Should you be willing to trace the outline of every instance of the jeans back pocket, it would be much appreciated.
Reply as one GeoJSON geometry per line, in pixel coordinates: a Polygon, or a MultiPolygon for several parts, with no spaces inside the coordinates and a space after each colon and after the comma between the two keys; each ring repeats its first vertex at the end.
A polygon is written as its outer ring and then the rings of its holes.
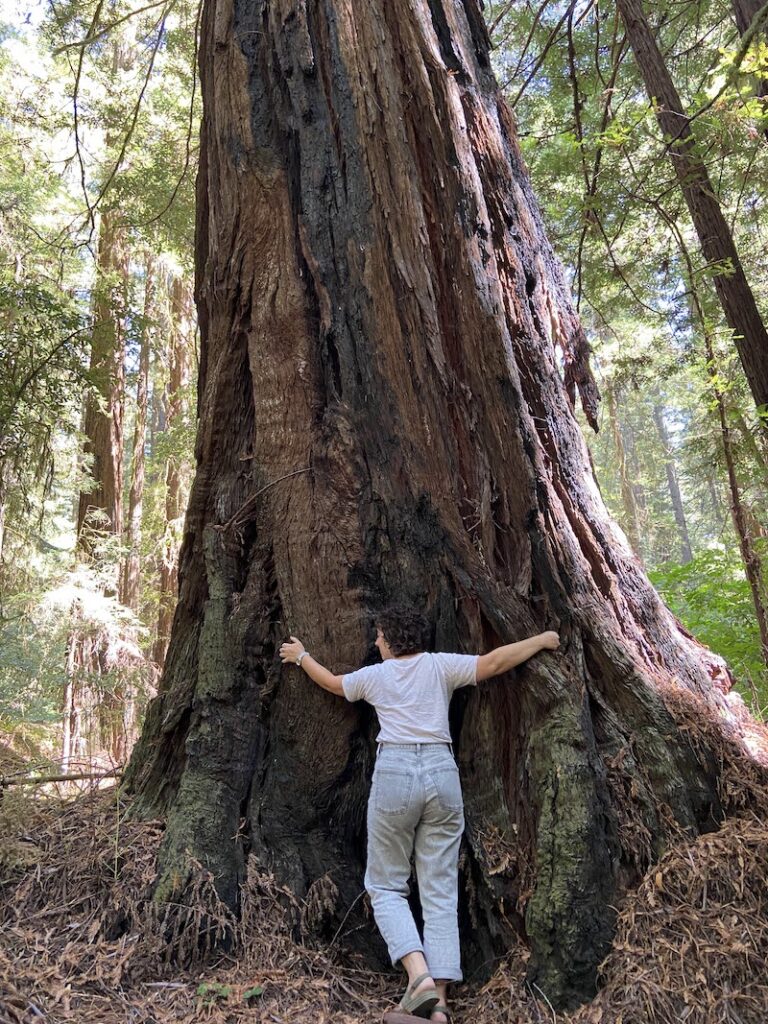
{"type": "Polygon", "coordinates": [[[378,766],[374,776],[374,802],[376,810],[384,814],[392,815],[405,813],[410,802],[413,785],[413,774],[407,770],[388,768],[378,766]]]}
{"type": "Polygon", "coordinates": [[[429,770],[436,788],[439,803],[446,813],[463,811],[463,797],[458,769],[454,766],[441,766],[429,770]]]}

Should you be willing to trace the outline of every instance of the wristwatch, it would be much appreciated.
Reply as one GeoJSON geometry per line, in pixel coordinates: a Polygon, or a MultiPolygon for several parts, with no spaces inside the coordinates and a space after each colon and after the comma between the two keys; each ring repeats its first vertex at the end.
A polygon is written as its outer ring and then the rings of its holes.
{"type": "Polygon", "coordinates": [[[308,651],[304,650],[297,658],[296,663],[297,667],[301,667],[301,662],[304,657],[308,655],[308,651]]]}

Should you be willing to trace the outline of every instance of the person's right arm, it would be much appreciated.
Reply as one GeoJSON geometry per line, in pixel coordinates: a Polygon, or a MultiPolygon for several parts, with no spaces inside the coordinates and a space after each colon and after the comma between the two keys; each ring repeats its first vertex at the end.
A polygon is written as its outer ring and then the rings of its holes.
{"type": "Polygon", "coordinates": [[[506,672],[527,660],[542,650],[555,650],[559,645],[559,635],[554,631],[548,631],[541,634],[497,648],[486,654],[478,657],[476,673],[476,678],[478,682],[506,672]]]}
{"type": "Polygon", "coordinates": [[[279,655],[283,663],[295,663],[300,655],[304,654],[300,666],[313,681],[322,688],[338,696],[345,696],[342,684],[343,676],[333,674],[307,652],[302,642],[292,635],[290,641],[282,644],[279,651],[279,655]]]}

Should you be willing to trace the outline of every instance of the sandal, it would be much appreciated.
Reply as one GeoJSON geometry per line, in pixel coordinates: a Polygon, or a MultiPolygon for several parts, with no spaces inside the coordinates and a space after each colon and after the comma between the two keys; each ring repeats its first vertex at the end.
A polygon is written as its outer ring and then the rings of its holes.
{"type": "Polygon", "coordinates": [[[435,987],[425,989],[417,993],[413,992],[423,981],[431,976],[425,973],[416,978],[407,988],[398,1006],[398,1010],[416,1017],[428,1018],[434,1008],[440,1001],[435,987]]]}
{"type": "Polygon", "coordinates": [[[452,1024],[453,1019],[450,1011],[447,1006],[439,1005],[435,1005],[430,1012],[430,1014],[434,1012],[440,1012],[444,1014],[448,1019],[448,1024],[452,1024]]]}
{"type": "MultiPolygon", "coordinates": [[[[416,1018],[408,1013],[396,1011],[390,1011],[384,1014],[383,1024],[412,1024],[416,1018]]],[[[439,1005],[435,1005],[430,1012],[430,1014],[435,1011],[441,1012],[447,1016],[449,1024],[452,1024],[453,1020],[452,1014],[447,1007],[439,1005]]]]}

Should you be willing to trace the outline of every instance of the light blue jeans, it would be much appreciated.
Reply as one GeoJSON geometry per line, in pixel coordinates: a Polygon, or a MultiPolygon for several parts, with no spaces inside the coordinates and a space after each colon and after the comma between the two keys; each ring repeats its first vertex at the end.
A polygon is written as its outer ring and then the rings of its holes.
{"type": "Polygon", "coordinates": [[[368,854],[365,886],[371,900],[376,923],[386,943],[393,965],[407,953],[422,951],[434,980],[462,981],[457,914],[459,848],[464,828],[463,800],[458,770],[449,743],[392,744],[383,742],[379,747],[368,806],[368,854]],[[423,945],[408,903],[411,857],[413,852],[424,924],[423,945]]]}

